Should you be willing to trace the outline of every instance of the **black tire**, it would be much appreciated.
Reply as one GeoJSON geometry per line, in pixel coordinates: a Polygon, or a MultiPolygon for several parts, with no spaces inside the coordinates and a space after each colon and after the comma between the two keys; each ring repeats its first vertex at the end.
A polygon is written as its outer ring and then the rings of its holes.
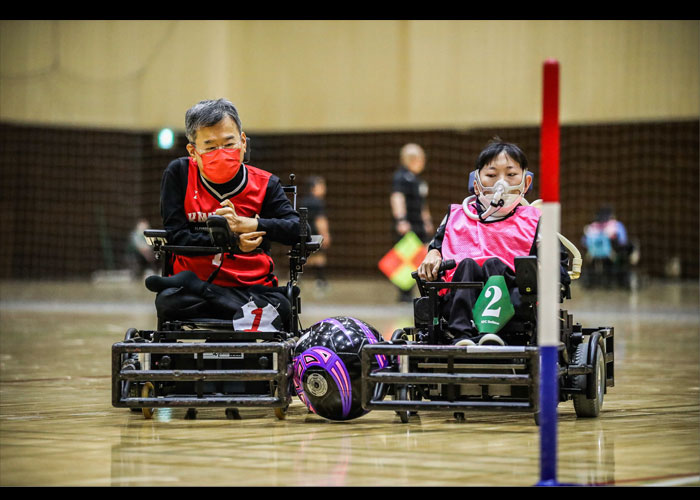
{"type": "MultiPolygon", "coordinates": [[[[395,400],[407,400],[409,395],[409,391],[407,386],[398,386],[396,389],[396,394],[394,397],[395,400]]],[[[396,410],[396,414],[399,416],[402,423],[408,423],[411,412],[406,410],[407,411],[401,410],[396,410]]]]}
{"type": "MultiPolygon", "coordinates": [[[[241,420],[240,411],[236,408],[226,408],[225,411],[226,418],[230,420],[241,420]]],[[[279,408],[275,408],[276,411],[279,408]]]]}
{"type": "MultiPolygon", "coordinates": [[[[577,416],[583,418],[593,418],[598,417],[603,406],[606,378],[606,365],[603,351],[600,345],[597,345],[592,359],[593,373],[589,375],[577,375],[572,378],[573,387],[583,391],[572,396],[575,411],[577,416]],[[592,383],[595,389],[593,398],[589,399],[587,395],[588,383],[592,383]]],[[[574,365],[584,365],[587,363],[588,343],[583,343],[577,346],[574,361],[574,365]]]]}
{"type": "MultiPolygon", "coordinates": [[[[407,400],[409,396],[409,391],[408,387],[404,385],[405,386],[394,386],[392,394],[392,400],[407,400]]],[[[391,334],[390,341],[405,340],[405,331],[402,329],[397,329],[391,334]]],[[[410,411],[399,410],[395,410],[396,414],[399,416],[402,423],[408,423],[410,415],[410,411]]],[[[391,356],[391,362],[393,366],[398,367],[398,356],[391,356]]]]}
{"type": "Polygon", "coordinates": [[[134,328],[128,328],[125,334],[124,339],[125,341],[129,341],[130,340],[136,336],[135,334],[138,333],[138,329],[134,328]]]}
{"type": "Polygon", "coordinates": [[[398,330],[394,330],[394,331],[391,335],[391,340],[399,340],[404,335],[404,331],[403,328],[399,328],[398,330]]]}
{"type": "MultiPolygon", "coordinates": [[[[279,420],[284,420],[286,419],[289,407],[289,404],[282,407],[274,407],[274,413],[275,417],[279,420]]],[[[295,390],[291,380],[290,380],[288,384],[288,394],[294,394],[295,390]]],[[[279,387],[275,387],[272,391],[274,396],[279,397],[279,387]]],[[[240,419],[240,415],[239,415],[237,419],[240,419]]],[[[235,411],[238,412],[238,410],[235,411]]]]}

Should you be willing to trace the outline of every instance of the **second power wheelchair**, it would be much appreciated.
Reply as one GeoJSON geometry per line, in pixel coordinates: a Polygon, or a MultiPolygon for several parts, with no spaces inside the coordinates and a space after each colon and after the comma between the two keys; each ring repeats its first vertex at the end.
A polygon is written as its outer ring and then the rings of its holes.
{"type": "MultiPolygon", "coordinates": [[[[230,319],[208,318],[176,319],[158,318],[156,330],[128,329],[123,340],[112,345],[112,403],[114,407],[124,407],[143,414],[149,420],[158,408],[187,408],[185,419],[196,418],[198,408],[223,407],[228,418],[240,419],[238,408],[247,407],[273,408],[276,418],[284,419],[293,395],[292,377],[293,351],[300,331],[299,320],[301,305],[298,283],[308,257],[322,246],[322,236],[308,234],[307,210],[299,207],[300,223],[300,241],[289,250],[289,280],[284,288],[291,312],[282,331],[264,332],[237,331],[230,319]]],[[[163,266],[162,276],[171,275],[173,255],[215,255],[235,252],[235,241],[224,218],[220,216],[210,216],[206,223],[212,242],[211,247],[186,247],[169,245],[165,230],[145,230],[145,235],[163,266]]],[[[291,174],[291,184],[283,187],[296,209],[296,187],[291,174]]]]}
{"type": "MultiPolygon", "coordinates": [[[[482,289],[484,282],[426,282],[413,273],[421,296],[414,300],[414,325],[394,331],[390,340],[364,347],[362,353],[362,406],[367,410],[394,410],[404,424],[420,411],[452,411],[458,421],[464,420],[466,411],[481,410],[520,411],[531,412],[539,425],[539,398],[540,362],[537,331],[537,256],[515,258],[516,281],[526,311],[518,315],[499,334],[507,345],[451,345],[447,322],[440,314],[439,291],[444,289],[471,288],[482,289]],[[378,368],[374,359],[379,355],[386,356],[393,361],[386,368],[378,368]]],[[[558,381],[560,402],[572,400],[577,417],[597,417],[602,407],[604,395],[614,384],[614,328],[607,326],[587,328],[575,322],[567,310],[560,309],[560,325],[558,353],[558,381]]],[[[574,280],[579,277],[581,259],[577,249],[560,234],[561,241],[574,256],[575,267],[569,273],[574,280]]],[[[560,303],[570,297],[570,285],[562,285],[560,303]]],[[[456,264],[449,260],[441,266],[442,273],[456,264]]]]}

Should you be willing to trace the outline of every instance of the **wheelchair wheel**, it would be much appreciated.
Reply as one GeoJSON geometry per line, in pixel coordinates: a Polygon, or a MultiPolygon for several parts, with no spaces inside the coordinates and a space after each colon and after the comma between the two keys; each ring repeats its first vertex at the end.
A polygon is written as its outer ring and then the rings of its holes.
{"type": "MultiPolygon", "coordinates": [[[[593,373],[586,375],[578,375],[573,377],[573,386],[578,389],[583,389],[582,393],[573,395],[573,403],[577,417],[588,418],[592,418],[598,416],[603,405],[606,379],[606,368],[604,354],[600,345],[597,345],[591,363],[593,367],[593,373]],[[594,397],[590,400],[587,395],[587,389],[591,383],[594,389],[594,397]]],[[[574,359],[574,364],[581,365],[587,362],[588,343],[582,343],[577,347],[574,359]]]]}
{"type": "MultiPolygon", "coordinates": [[[[419,401],[423,398],[421,396],[414,387],[405,385],[396,387],[394,395],[392,396],[394,400],[405,401],[419,401]]],[[[396,414],[399,416],[402,423],[408,423],[410,416],[418,415],[418,411],[404,410],[395,410],[396,414]]]]}
{"type": "MultiPolygon", "coordinates": [[[[150,382],[146,382],[143,386],[141,390],[141,398],[148,398],[153,397],[154,393],[154,385],[150,382]]],[[[155,408],[142,407],[142,413],[145,419],[152,419],[155,412],[155,408]]]]}
{"type": "Polygon", "coordinates": [[[398,340],[404,338],[405,333],[403,329],[396,329],[392,334],[390,338],[391,341],[398,340]]]}
{"type": "MultiPolygon", "coordinates": [[[[392,393],[392,399],[405,401],[408,400],[410,394],[408,386],[396,386],[392,393]]],[[[405,340],[405,331],[402,329],[397,329],[391,334],[390,340],[393,341],[405,340]]],[[[396,414],[399,416],[402,423],[408,423],[411,411],[395,410],[396,414]]],[[[392,359],[392,364],[397,367],[398,364],[398,357],[394,356],[392,359]]]]}
{"type": "MultiPolygon", "coordinates": [[[[278,420],[285,420],[288,412],[289,404],[285,405],[287,406],[281,407],[274,407],[274,414],[278,420]]],[[[273,395],[278,398],[279,395],[279,387],[275,387],[273,390],[273,395]]],[[[288,391],[294,391],[292,384],[290,380],[288,391]]],[[[288,392],[292,394],[294,392],[288,392]]]]}
{"type": "MultiPolygon", "coordinates": [[[[407,386],[400,386],[396,387],[396,391],[394,399],[399,400],[407,400],[409,392],[407,386]]],[[[402,423],[408,423],[410,415],[410,411],[396,410],[396,414],[399,416],[402,423]]]]}
{"type": "Polygon", "coordinates": [[[227,419],[232,420],[241,420],[240,411],[236,408],[226,408],[225,413],[227,419]]]}

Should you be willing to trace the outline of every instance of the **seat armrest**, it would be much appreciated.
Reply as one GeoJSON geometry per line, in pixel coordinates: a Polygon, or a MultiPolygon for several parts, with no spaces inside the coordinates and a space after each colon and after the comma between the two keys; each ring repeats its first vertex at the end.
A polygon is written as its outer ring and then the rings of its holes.
{"type": "Polygon", "coordinates": [[[323,237],[320,235],[311,235],[310,240],[306,242],[307,253],[308,252],[310,253],[318,251],[321,247],[323,242],[323,237]]]}
{"type": "Polygon", "coordinates": [[[163,245],[167,244],[167,231],[160,229],[146,229],[143,234],[147,242],[150,246],[159,245],[163,245]]]}

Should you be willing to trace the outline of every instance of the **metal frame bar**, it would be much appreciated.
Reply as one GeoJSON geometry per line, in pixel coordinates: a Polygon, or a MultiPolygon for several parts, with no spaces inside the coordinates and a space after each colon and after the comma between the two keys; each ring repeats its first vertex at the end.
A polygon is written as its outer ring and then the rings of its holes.
{"type": "Polygon", "coordinates": [[[428,346],[420,344],[397,344],[382,343],[364,346],[361,353],[362,371],[362,406],[367,410],[379,409],[390,410],[436,410],[440,411],[466,409],[493,410],[497,409],[538,411],[539,348],[531,346],[458,346],[444,345],[428,346]],[[396,400],[386,401],[374,399],[374,386],[379,383],[396,385],[414,385],[437,384],[457,385],[461,384],[525,386],[530,387],[528,400],[432,400],[428,401],[396,400]],[[486,373],[482,370],[492,370],[500,366],[496,364],[486,368],[482,365],[454,364],[454,360],[510,360],[525,360],[527,373],[515,374],[502,374],[486,373]],[[447,358],[447,370],[443,373],[412,372],[410,365],[407,371],[405,367],[408,357],[447,358]],[[404,357],[402,370],[398,372],[385,369],[372,371],[372,358],[377,355],[404,357]],[[473,370],[468,373],[464,370],[473,370]]]}
{"type": "Polygon", "coordinates": [[[120,342],[112,345],[112,404],[116,407],[213,407],[217,406],[240,407],[252,406],[259,407],[284,407],[289,405],[291,398],[289,381],[292,374],[292,354],[295,342],[291,339],[279,342],[229,342],[225,343],[185,342],[170,343],[132,342],[120,342]],[[208,353],[277,354],[277,369],[214,370],[201,369],[191,370],[140,370],[132,369],[122,370],[122,355],[127,354],[194,354],[201,355],[208,353]],[[179,381],[200,383],[206,381],[264,381],[277,382],[277,391],[275,395],[207,396],[157,396],[152,398],[134,397],[122,393],[123,387],[122,382],[147,382],[179,381]]]}

